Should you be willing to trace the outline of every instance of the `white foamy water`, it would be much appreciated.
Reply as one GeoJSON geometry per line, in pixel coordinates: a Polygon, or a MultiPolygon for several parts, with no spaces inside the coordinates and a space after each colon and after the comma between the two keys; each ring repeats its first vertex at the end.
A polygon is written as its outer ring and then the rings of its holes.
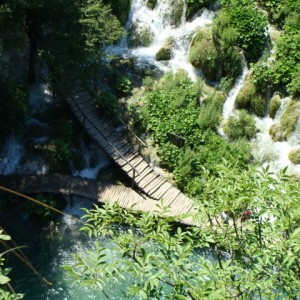
{"type": "Polygon", "coordinates": [[[223,117],[226,121],[230,116],[234,115],[234,106],[236,98],[239,92],[243,86],[245,81],[245,79],[249,71],[245,60],[244,55],[241,54],[242,60],[242,74],[238,77],[234,86],[230,92],[229,93],[225,103],[224,102],[223,109],[223,117]]]}
{"type": "Polygon", "coordinates": [[[0,174],[3,175],[8,175],[13,173],[17,171],[24,153],[24,148],[21,142],[13,135],[11,135],[8,139],[1,153],[0,158],[0,174]]]}
{"type": "Polygon", "coordinates": [[[296,165],[291,162],[288,157],[290,152],[294,149],[300,149],[300,122],[299,120],[294,131],[291,135],[286,141],[278,142],[274,142],[271,137],[269,133],[270,129],[273,124],[279,123],[286,106],[291,99],[290,98],[286,98],[282,100],[280,109],[278,111],[274,120],[269,117],[261,118],[255,117],[256,125],[259,131],[255,138],[251,141],[252,149],[252,154],[257,162],[258,162],[263,166],[269,165],[271,170],[275,172],[283,168],[288,167],[287,172],[295,175],[300,176],[300,165],[296,165]]]}
{"type": "Polygon", "coordinates": [[[33,112],[38,112],[45,111],[53,99],[53,96],[47,85],[43,83],[40,83],[33,85],[30,90],[30,95],[28,100],[33,112]]]}
{"type": "Polygon", "coordinates": [[[169,71],[185,70],[192,79],[196,79],[199,74],[199,70],[195,69],[188,61],[189,50],[192,37],[197,28],[203,27],[211,25],[215,12],[204,9],[201,15],[188,22],[184,18],[186,6],[185,2],[181,20],[181,24],[177,27],[173,26],[171,20],[171,0],[159,0],[154,10],[149,9],[146,4],[147,0],[133,0],[132,2],[128,20],[125,28],[129,30],[133,24],[137,24],[142,27],[149,28],[153,35],[153,41],[149,47],[138,47],[131,50],[128,46],[128,42],[127,37],[123,39],[118,46],[107,48],[110,53],[126,58],[131,57],[135,58],[138,66],[153,65],[164,72],[169,71]],[[156,61],[156,54],[165,44],[170,37],[173,41],[172,54],[171,60],[167,61],[156,61]]]}
{"type": "Polygon", "coordinates": [[[77,170],[72,174],[75,176],[79,176],[83,178],[96,179],[101,169],[102,169],[107,166],[110,162],[108,156],[98,147],[93,144],[89,147],[83,146],[83,152],[84,168],[81,170],[77,170]]]}

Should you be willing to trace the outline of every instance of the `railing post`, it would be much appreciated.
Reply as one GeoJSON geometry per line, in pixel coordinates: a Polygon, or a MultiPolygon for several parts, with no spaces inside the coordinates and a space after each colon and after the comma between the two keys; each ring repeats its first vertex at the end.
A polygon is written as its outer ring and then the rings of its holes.
{"type": "Polygon", "coordinates": [[[131,188],[133,189],[135,180],[135,169],[133,169],[133,176],[131,188]]]}

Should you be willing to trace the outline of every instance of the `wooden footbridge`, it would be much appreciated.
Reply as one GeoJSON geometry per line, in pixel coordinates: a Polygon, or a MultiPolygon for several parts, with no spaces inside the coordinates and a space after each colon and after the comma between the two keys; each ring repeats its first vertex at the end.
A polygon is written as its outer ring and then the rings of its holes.
{"type": "Polygon", "coordinates": [[[148,210],[147,207],[149,199],[156,201],[163,199],[166,206],[170,206],[176,215],[180,215],[189,211],[193,211],[194,207],[193,201],[176,188],[161,175],[154,170],[144,159],[137,150],[136,150],[127,142],[122,133],[118,132],[107,115],[102,113],[97,107],[93,96],[88,90],[78,88],[76,92],[70,93],[68,100],[73,111],[77,118],[91,138],[95,140],[121,168],[133,181],[138,191],[145,195],[148,200],[144,202],[144,210],[148,210]]]}
{"type": "MultiPolygon", "coordinates": [[[[15,190],[21,193],[32,194],[40,194],[42,193],[57,194],[88,199],[95,202],[106,203],[104,202],[118,203],[122,208],[127,209],[152,212],[156,211],[159,212],[158,201],[146,197],[141,195],[132,189],[121,185],[116,185],[78,177],[56,174],[51,174],[47,175],[16,175],[0,176],[0,193],[8,191],[1,188],[2,186],[8,189],[15,190]]],[[[164,216],[178,216],[177,205],[172,205],[164,216]]],[[[196,222],[193,221],[191,217],[187,217],[180,222],[189,225],[198,226],[196,222]]],[[[182,213],[189,213],[190,209],[185,209],[180,211],[182,213]]],[[[175,199],[175,203],[178,204],[175,199]]]]}
{"type": "MultiPolygon", "coordinates": [[[[100,111],[97,107],[92,93],[86,89],[78,87],[76,91],[69,92],[67,96],[68,101],[75,115],[92,139],[96,141],[132,180],[135,191],[129,188],[89,180],[80,178],[55,175],[43,176],[35,176],[18,178],[16,177],[0,177],[0,185],[4,186],[3,181],[8,186],[27,193],[58,193],[87,198],[96,201],[105,202],[103,201],[117,202],[122,208],[130,208],[135,204],[135,209],[145,211],[157,211],[157,205],[159,200],[163,200],[164,205],[170,208],[168,214],[172,216],[195,212],[195,205],[193,201],[176,188],[150,166],[133,146],[131,146],[121,133],[116,130],[109,116],[100,111]]],[[[183,223],[197,225],[190,216],[184,220],[183,223]]],[[[67,86],[64,90],[68,91],[67,86]]]]}

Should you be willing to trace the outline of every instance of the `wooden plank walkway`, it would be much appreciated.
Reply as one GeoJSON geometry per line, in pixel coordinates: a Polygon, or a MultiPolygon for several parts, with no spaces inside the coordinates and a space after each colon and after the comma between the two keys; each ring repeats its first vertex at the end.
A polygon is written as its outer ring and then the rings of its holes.
{"type": "MultiPolygon", "coordinates": [[[[172,214],[177,215],[184,213],[188,211],[192,211],[194,206],[192,200],[185,195],[180,191],[169,183],[166,179],[156,172],[125,139],[122,134],[117,132],[116,129],[106,115],[102,114],[97,108],[92,95],[88,92],[79,88],[68,99],[72,110],[87,132],[110,156],[128,175],[135,183],[138,189],[146,195],[148,199],[157,200],[163,199],[166,204],[172,206],[172,214]]],[[[144,204],[145,210],[147,205],[144,204]]]]}
{"type": "MultiPolygon", "coordinates": [[[[148,212],[161,211],[158,207],[158,201],[141,195],[130,188],[120,185],[115,185],[107,183],[104,183],[89,179],[85,179],[78,177],[56,174],[50,174],[48,175],[16,175],[0,176],[0,185],[7,188],[15,190],[21,193],[34,194],[46,193],[53,194],[59,194],[89,199],[96,202],[105,203],[106,201],[118,203],[122,208],[148,212]]],[[[185,198],[177,197],[171,201],[169,210],[164,216],[174,216],[186,213],[190,213],[193,205],[191,201],[187,203],[185,198]],[[181,210],[178,210],[178,206],[180,206],[181,210]]],[[[193,221],[191,217],[187,217],[180,223],[199,227],[199,224],[193,221]]],[[[3,192],[0,188],[0,193],[3,192]]]]}

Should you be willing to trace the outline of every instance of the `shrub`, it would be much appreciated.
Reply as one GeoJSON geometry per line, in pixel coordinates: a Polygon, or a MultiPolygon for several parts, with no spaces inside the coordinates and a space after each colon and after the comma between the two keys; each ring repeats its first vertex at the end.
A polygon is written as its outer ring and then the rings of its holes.
{"type": "Polygon", "coordinates": [[[288,155],[290,161],[294,164],[300,164],[300,149],[294,149],[289,153],[289,157],[288,155]]]}
{"type": "Polygon", "coordinates": [[[222,66],[222,72],[221,76],[230,78],[233,83],[236,78],[241,74],[242,69],[242,65],[241,54],[236,46],[237,42],[238,33],[236,29],[230,25],[230,17],[227,11],[222,10],[217,17],[214,19],[212,28],[214,41],[220,57],[220,61],[222,66]]]}
{"type": "Polygon", "coordinates": [[[117,16],[117,17],[120,21],[120,22],[124,24],[126,22],[130,8],[131,2],[130,0],[112,0],[114,1],[108,0],[104,0],[103,2],[107,4],[110,4],[112,9],[112,13],[117,16]]]}
{"type": "Polygon", "coordinates": [[[274,119],[277,112],[280,107],[281,103],[281,99],[279,95],[276,95],[272,97],[270,101],[269,112],[269,116],[274,119]]]}
{"type": "Polygon", "coordinates": [[[191,47],[189,56],[189,60],[194,67],[202,70],[204,74],[208,79],[212,80],[216,80],[219,67],[219,59],[218,54],[213,41],[211,29],[202,29],[197,31],[193,39],[191,47]]]}
{"type": "Polygon", "coordinates": [[[237,116],[230,117],[228,122],[224,129],[224,131],[229,138],[233,140],[239,139],[242,138],[250,139],[254,137],[256,133],[256,129],[255,122],[254,118],[244,110],[240,110],[237,116]]]}
{"type": "Polygon", "coordinates": [[[211,101],[203,104],[200,109],[199,116],[197,122],[199,124],[200,128],[204,130],[209,129],[215,130],[218,126],[222,111],[222,106],[220,102],[216,101],[211,101]]]}
{"type": "Polygon", "coordinates": [[[149,27],[146,26],[140,27],[136,24],[133,24],[129,31],[129,46],[132,47],[138,47],[142,46],[146,47],[150,45],[152,43],[153,39],[153,35],[149,27]]]}
{"type": "Polygon", "coordinates": [[[224,9],[228,12],[229,18],[229,22],[230,26],[236,30],[237,34],[237,45],[245,51],[245,55],[248,60],[252,61],[256,61],[261,55],[266,45],[266,40],[265,29],[267,25],[266,18],[263,13],[256,9],[254,1],[245,0],[239,1],[229,0],[231,1],[223,1],[223,5],[224,9]]]}

